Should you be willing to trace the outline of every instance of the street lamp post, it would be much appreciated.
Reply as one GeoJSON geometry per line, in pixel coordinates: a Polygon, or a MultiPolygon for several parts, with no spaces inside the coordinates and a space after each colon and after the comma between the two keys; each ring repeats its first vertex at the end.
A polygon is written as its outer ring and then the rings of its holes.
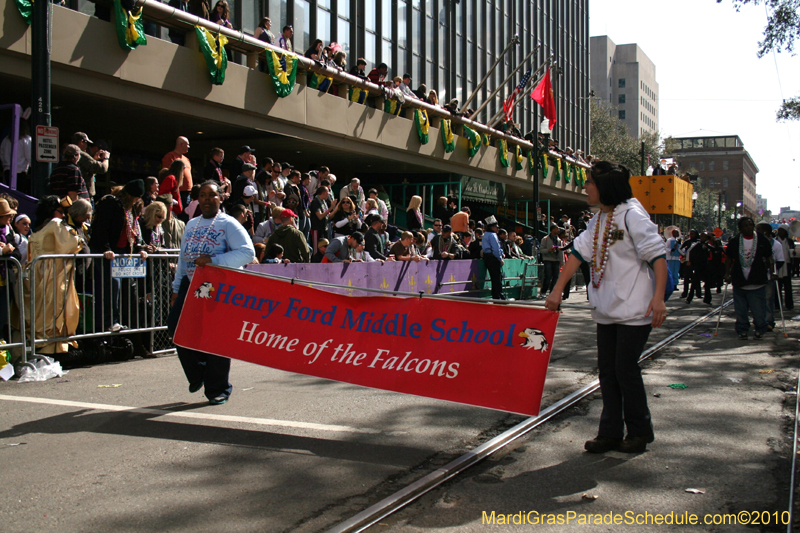
{"type": "Polygon", "coordinates": [[[542,155],[548,154],[549,150],[549,138],[551,131],[549,124],[549,119],[544,119],[541,124],[539,132],[543,135],[541,151],[538,136],[534,139],[535,161],[535,169],[533,183],[533,198],[535,218],[534,227],[534,231],[537,241],[544,237],[539,235],[540,229],[539,197],[540,193],[539,188],[539,173],[537,169],[541,169],[543,180],[547,171],[546,163],[542,164],[542,155]]]}

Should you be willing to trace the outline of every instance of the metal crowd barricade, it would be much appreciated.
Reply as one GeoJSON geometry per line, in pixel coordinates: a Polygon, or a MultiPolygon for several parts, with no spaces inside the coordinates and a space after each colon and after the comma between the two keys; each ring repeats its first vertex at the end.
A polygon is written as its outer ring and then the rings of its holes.
{"type": "Polygon", "coordinates": [[[5,344],[0,345],[1,350],[8,350],[14,360],[13,354],[17,352],[24,354],[26,350],[25,325],[24,318],[23,285],[24,268],[16,258],[8,256],[9,257],[0,257],[0,279],[2,283],[0,290],[0,329],[0,336],[5,344]]]}
{"type": "MultiPolygon", "coordinates": [[[[54,343],[65,343],[86,339],[149,334],[151,350],[155,354],[171,352],[173,348],[166,331],[172,291],[173,269],[169,264],[177,264],[178,257],[177,250],[164,250],[157,254],[148,255],[145,278],[111,278],[109,262],[100,254],[82,254],[42,255],[32,260],[26,269],[29,294],[24,300],[24,318],[20,321],[21,329],[27,333],[27,344],[23,334],[22,348],[26,350],[21,363],[27,363],[27,357],[37,355],[37,348],[54,343]],[[74,323],[76,316],[67,316],[69,306],[74,311],[74,300],[69,302],[73,288],[78,299],[77,325],[72,332],[67,320],[74,323]],[[119,331],[111,327],[117,322],[126,326],[119,331]]],[[[139,257],[138,253],[121,257],[139,257]]]]}
{"type": "MultiPolygon", "coordinates": [[[[539,280],[539,273],[541,264],[532,259],[522,261],[522,272],[518,275],[504,276],[502,280],[503,290],[514,288],[519,288],[519,299],[525,299],[527,295],[526,290],[530,291],[529,298],[537,295],[533,293],[537,288],[536,281],[539,280]],[[529,269],[531,269],[534,275],[528,277],[529,269]],[[529,285],[530,280],[535,282],[529,285]]],[[[487,270],[483,280],[468,280],[441,282],[437,283],[434,294],[457,295],[461,295],[484,292],[490,290],[485,287],[486,283],[490,282],[490,278],[487,270]],[[466,290],[443,293],[441,291],[445,286],[462,285],[473,282],[473,287],[466,290]]]]}

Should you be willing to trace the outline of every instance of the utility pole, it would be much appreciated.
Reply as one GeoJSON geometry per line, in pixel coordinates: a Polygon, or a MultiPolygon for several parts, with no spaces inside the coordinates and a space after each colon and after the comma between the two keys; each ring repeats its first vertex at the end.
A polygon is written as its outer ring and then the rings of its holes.
{"type": "MultiPolygon", "coordinates": [[[[48,0],[33,2],[31,38],[32,52],[32,89],[33,125],[32,129],[33,143],[32,151],[36,151],[38,140],[36,133],[37,126],[51,126],[51,70],[50,66],[51,46],[52,3],[48,0]]],[[[39,162],[32,158],[33,171],[32,182],[32,196],[41,197],[47,194],[47,180],[51,172],[51,163],[39,162]]]]}

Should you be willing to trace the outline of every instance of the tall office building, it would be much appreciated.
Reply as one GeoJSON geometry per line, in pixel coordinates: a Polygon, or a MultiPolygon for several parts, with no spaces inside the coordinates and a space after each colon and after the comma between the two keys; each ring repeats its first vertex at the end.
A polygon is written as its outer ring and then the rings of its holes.
{"type": "Polygon", "coordinates": [[[656,67],[637,44],[616,45],[608,36],[593,36],[590,41],[591,65],[590,69],[591,87],[597,97],[610,103],[616,110],[618,119],[625,123],[631,135],[636,138],[645,133],[658,132],[658,105],[659,89],[656,80],[656,67]]]}

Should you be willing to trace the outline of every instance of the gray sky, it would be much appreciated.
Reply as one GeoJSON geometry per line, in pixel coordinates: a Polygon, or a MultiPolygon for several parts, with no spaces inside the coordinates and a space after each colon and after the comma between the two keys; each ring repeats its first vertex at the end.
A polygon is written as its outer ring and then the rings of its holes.
{"type": "Polygon", "coordinates": [[[800,121],[777,123],[774,117],[782,99],[800,95],[800,57],[783,52],[759,59],[756,52],[766,21],[764,6],[748,6],[737,13],[730,0],[719,3],[713,0],[590,0],[590,36],[606,35],[617,44],[637,43],[656,66],[656,80],[659,85],[659,128],[662,137],[701,133],[709,135],[737,134],[758,167],[756,193],[768,198],[768,208],[775,213],[782,207],[800,208],[800,121]]]}

